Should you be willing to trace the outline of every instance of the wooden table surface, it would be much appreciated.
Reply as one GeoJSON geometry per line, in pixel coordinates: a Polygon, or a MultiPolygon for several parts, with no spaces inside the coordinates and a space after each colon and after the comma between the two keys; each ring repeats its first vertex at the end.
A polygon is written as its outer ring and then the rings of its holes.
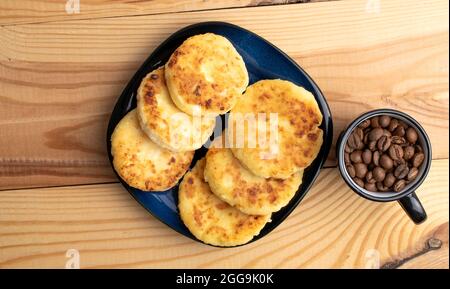
{"type": "Polygon", "coordinates": [[[379,260],[383,268],[448,268],[449,202],[449,5],[447,0],[414,0],[270,1],[234,0],[208,1],[201,0],[101,1],[80,0],[80,13],[67,14],[65,8],[66,0],[0,0],[0,268],[25,267],[65,268],[67,249],[79,250],[81,268],[125,267],[264,268],[364,268],[379,260]],[[251,30],[272,42],[298,62],[316,81],[324,93],[332,110],[336,136],[347,123],[359,114],[372,109],[388,107],[404,111],[416,118],[428,131],[433,147],[433,162],[429,176],[417,192],[428,214],[428,220],[420,226],[413,225],[397,203],[376,203],[360,198],[345,185],[336,169],[333,150],[314,187],[289,218],[265,238],[243,247],[222,249],[202,245],[176,233],[152,217],[118,184],[107,159],[105,144],[106,125],[116,99],[134,72],[154,48],[172,33],[189,24],[208,20],[227,21],[251,30]]]}

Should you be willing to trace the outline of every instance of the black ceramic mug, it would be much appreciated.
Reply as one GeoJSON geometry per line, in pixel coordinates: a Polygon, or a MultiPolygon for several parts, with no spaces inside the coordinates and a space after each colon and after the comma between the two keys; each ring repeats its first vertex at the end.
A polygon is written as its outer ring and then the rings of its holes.
{"type": "Polygon", "coordinates": [[[336,151],[339,170],[346,183],[357,193],[361,196],[369,200],[381,202],[398,201],[404,210],[414,223],[419,224],[425,221],[427,217],[426,213],[422,205],[415,192],[415,191],[422,183],[426,177],[430,168],[432,158],[431,145],[430,141],[423,127],[412,117],[400,111],[389,109],[380,109],[368,112],[360,116],[350,123],[344,131],[340,135],[336,145],[336,151]],[[344,149],[348,138],[355,128],[365,120],[373,117],[387,115],[393,118],[403,121],[417,131],[419,144],[422,146],[425,158],[419,169],[419,173],[415,180],[409,184],[401,192],[373,192],[365,189],[356,184],[347,172],[344,157],[344,149]]]}

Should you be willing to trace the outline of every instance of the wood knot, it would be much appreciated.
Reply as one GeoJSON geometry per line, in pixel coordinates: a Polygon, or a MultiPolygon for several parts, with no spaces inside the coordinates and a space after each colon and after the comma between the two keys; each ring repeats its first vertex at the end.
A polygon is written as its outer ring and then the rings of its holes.
{"type": "Polygon", "coordinates": [[[428,238],[427,244],[429,248],[433,250],[440,249],[442,246],[442,241],[438,239],[434,238],[430,238],[429,240],[428,238]]]}

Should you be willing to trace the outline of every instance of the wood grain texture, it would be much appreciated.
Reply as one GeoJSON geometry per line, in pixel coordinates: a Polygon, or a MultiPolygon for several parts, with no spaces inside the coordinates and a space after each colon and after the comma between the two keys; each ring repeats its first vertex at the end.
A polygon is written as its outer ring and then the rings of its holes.
{"type": "Polygon", "coordinates": [[[402,264],[397,268],[404,269],[409,269],[432,268],[449,268],[449,246],[448,242],[449,238],[449,226],[442,225],[434,234],[428,241],[425,245],[425,249],[423,252],[419,252],[416,257],[409,259],[402,264]]]}
{"type": "Polygon", "coordinates": [[[113,2],[109,0],[78,0],[80,5],[79,13],[66,13],[66,2],[75,3],[77,0],[62,0],[58,1],[50,0],[2,0],[0,3],[0,25],[24,24],[82,19],[103,18],[108,17],[150,15],[155,14],[217,9],[269,5],[326,1],[328,0],[155,0],[151,1],[143,0],[136,1],[120,0],[116,0],[113,2]]]}
{"type": "MultiPolygon", "coordinates": [[[[443,0],[423,1],[380,1],[380,11],[366,10],[366,0],[344,1],[286,5],[181,13],[174,16],[169,14],[71,21],[0,27],[0,132],[0,188],[7,188],[111,182],[115,180],[107,160],[105,150],[105,126],[117,97],[140,64],[159,43],[178,29],[192,23],[211,20],[227,21],[240,25],[257,33],[272,42],[296,60],[317,82],[327,98],[333,114],[335,138],[347,123],[362,112],[376,108],[389,107],[405,111],[422,123],[431,138],[434,158],[448,158],[448,120],[449,111],[448,76],[449,47],[448,24],[448,2],[443,0]]],[[[334,165],[332,150],[327,166],[334,165]]]]}
{"type": "Polygon", "coordinates": [[[69,249],[76,249],[80,252],[82,268],[121,267],[177,268],[182,267],[203,268],[364,268],[375,261],[378,253],[381,267],[387,264],[403,264],[403,266],[448,268],[449,184],[449,160],[438,160],[433,162],[429,176],[417,192],[428,214],[428,220],[418,227],[410,221],[397,203],[378,203],[365,200],[348,189],[336,169],[324,169],[313,187],[304,200],[286,220],[269,235],[254,243],[242,247],[226,249],[215,248],[195,242],[175,232],[152,217],[118,184],[18,190],[0,192],[0,268],[25,267],[64,267],[66,261],[65,252],[69,249]],[[431,237],[444,243],[440,248],[423,254],[425,245],[431,237]]]}

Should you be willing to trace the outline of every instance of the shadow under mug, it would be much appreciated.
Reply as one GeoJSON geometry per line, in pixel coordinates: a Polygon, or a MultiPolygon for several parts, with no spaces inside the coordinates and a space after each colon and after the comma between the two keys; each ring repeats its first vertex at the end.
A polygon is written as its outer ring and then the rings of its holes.
{"type": "Polygon", "coordinates": [[[381,202],[398,201],[402,208],[415,224],[420,224],[426,220],[427,215],[422,205],[415,192],[416,189],[422,184],[428,173],[431,165],[432,156],[430,140],[422,126],[412,117],[402,112],[391,109],[377,109],[363,114],[350,123],[344,131],[340,135],[337,141],[336,150],[339,170],[346,183],[359,195],[369,200],[381,202]],[[355,128],[363,121],[370,118],[382,115],[387,115],[402,121],[415,129],[418,134],[418,142],[422,147],[425,158],[419,169],[419,173],[416,179],[405,187],[401,192],[372,192],[365,189],[356,184],[347,172],[344,157],[344,148],[348,138],[355,128]]]}

